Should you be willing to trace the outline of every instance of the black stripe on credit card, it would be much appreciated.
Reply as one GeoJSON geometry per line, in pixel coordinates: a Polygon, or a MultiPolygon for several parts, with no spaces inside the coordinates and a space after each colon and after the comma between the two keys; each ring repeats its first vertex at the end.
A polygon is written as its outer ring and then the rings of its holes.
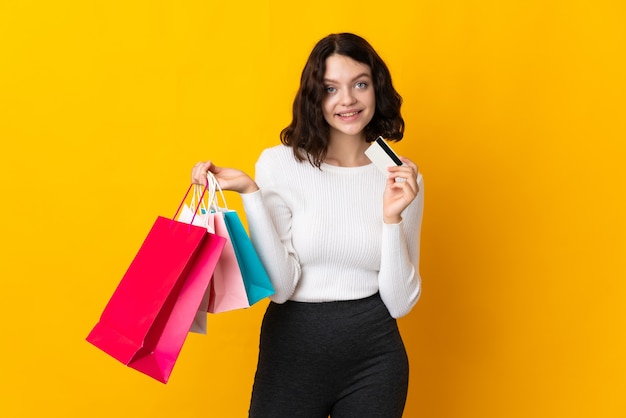
{"type": "Polygon", "coordinates": [[[394,162],[396,165],[400,166],[403,164],[402,162],[395,153],[386,143],[383,139],[383,138],[379,136],[376,140],[376,141],[380,146],[394,162]]]}

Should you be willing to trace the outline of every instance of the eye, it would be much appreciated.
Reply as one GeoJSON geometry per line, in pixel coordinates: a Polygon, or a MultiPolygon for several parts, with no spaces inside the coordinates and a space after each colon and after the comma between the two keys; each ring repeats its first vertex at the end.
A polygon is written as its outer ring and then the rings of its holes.
{"type": "Polygon", "coordinates": [[[336,88],[331,86],[327,86],[326,88],[325,86],[326,92],[330,94],[335,92],[336,90],[336,88]]]}
{"type": "Polygon", "coordinates": [[[365,82],[360,82],[356,83],[355,87],[358,89],[363,89],[367,88],[368,84],[365,82]]]}

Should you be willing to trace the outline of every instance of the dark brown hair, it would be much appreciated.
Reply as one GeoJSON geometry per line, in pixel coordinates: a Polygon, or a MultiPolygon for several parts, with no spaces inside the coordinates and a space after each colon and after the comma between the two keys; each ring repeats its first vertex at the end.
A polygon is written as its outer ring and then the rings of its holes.
{"type": "Polygon", "coordinates": [[[313,49],[302,72],[300,86],[293,103],[293,116],[291,124],[281,131],[280,137],[282,143],[293,148],[294,155],[300,161],[307,159],[316,167],[320,167],[326,156],[329,140],[329,126],[323,116],[322,103],[326,93],[323,82],[326,69],[326,59],[333,54],[337,54],[349,57],[370,67],[375,95],[376,106],[374,116],[365,129],[366,141],[371,143],[379,136],[395,141],[401,140],[404,132],[404,122],[400,110],[402,99],[393,86],[390,73],[385,63],[365,39],[350,33],[330,34],[319,41],[313,49]]]}

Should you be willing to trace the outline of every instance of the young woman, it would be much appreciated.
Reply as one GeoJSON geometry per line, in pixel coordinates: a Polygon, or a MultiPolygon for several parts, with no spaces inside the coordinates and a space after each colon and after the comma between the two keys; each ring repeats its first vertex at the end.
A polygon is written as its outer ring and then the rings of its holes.
{"type": "Polygon", "coordinates": [[[402,166],[389,168],[385,178],[363,153],[377,136],[399,141],[403,137],[404,123],[400,111],[402,99],[394,89],[388,68],[372,47],[362,38],[352,33],[331,34],[318,42],[311,53],[302,73],[301,84],[293,105],[293,121],[281,133],[281,144],[263,151],[256,164],[256,181],[240,170],[216,166],[211,161],[198,163],[192,170],[192,182],[205,184],[207,171],[212,171],[223,189],[239,192],[242,197],[251,237],[276,290],[267,309],[261,330],[259,358],[250,407],[250,417],[363,418],[393,418],[402,416],[408,387],[408,359],[395,319],[408,313],[420,297],[419,246],[423,205],[422,178],[414,162],[404,157],[402,166]]]}

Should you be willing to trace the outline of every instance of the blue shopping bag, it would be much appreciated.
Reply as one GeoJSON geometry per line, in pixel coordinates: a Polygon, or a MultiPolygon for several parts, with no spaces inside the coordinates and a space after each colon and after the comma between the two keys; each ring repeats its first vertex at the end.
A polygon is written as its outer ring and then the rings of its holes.
{"type": "Polygon", "coordinates": [[[237,260],[243,279],[249,304],[251,306],[266,297],[272,296],[275,292],[268,275],[260,260],[260,259],[236,211],[232,210],[228,210],[223,212],[225,223],[234,248],[237,260]]]}

